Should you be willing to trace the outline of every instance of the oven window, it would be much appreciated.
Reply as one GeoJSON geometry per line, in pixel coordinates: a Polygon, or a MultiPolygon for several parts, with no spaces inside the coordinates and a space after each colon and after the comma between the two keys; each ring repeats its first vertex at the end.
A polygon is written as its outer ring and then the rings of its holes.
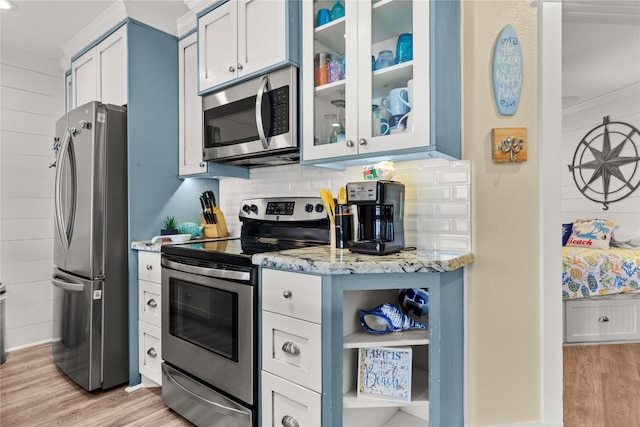
{"type": "Polygon", "coordinates": [[[211,351],[236,362],[238,361],[238,295],[232,292],[208,287],[171,278],[170,283],[170,311],[169,320],[170,334],[207,350],[211,351]]]}

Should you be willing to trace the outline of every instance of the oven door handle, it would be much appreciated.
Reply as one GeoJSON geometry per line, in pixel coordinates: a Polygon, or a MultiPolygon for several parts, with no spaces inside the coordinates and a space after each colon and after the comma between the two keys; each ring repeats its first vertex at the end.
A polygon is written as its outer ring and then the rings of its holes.
{"type": "Polygon", "coordinates": [[[221,403],[210,400],[199,395],[191,391],[181,384],[179,382],[177,378],[174,378],[174,376],[165,372],[164,378],[166,379],[182,390],[185,393],[190,396],[197,401],[200,401],[206,404],[216,407],[216,411],[227,416],[239,419],[250,419],[250,414],[246,412],[229,407],[221,403]]]}
{"type": "Polygon", "coordinates": [[[250,272],[245,272],[239,271],[193,266],[175,262],[165,259],[161,259],[162,266],[168,267],[174,270],[211,277],[223,279],[229,279],[246,281],[250,281],[250,272]]]}

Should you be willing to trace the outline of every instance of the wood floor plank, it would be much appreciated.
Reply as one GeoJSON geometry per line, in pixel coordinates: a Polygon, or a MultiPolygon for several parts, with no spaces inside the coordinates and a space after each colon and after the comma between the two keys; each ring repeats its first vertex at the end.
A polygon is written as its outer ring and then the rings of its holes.
{"type": "Polygon", "coordinates": [[[633,403],[640,394],[640,344],[609,344],[601,345],[567,346],[563,348],[563,389],[564,427],[617,427],[640,426],[640,407],[633,403]]]}
{"type": "Polygon", "coordinates": [[[88,392],[76,384],[55,367],[51,354],[51,345],[45,344],[9,353],[6,362],[0,366],[0,426],[4,427],[97,426],[164,426],[172,427],[193,426],[192,424],[169,409],[162,403],[161,390],[157,388],[149,388],[139,389],[129,393],[125,391],[126,386],[122,386],[106,391],[88,392]]]}

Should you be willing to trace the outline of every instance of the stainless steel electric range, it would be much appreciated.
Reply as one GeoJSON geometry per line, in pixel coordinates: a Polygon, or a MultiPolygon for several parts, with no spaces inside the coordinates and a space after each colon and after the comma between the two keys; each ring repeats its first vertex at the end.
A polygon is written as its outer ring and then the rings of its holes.
{"type": "Polygon", "coordinates": [[[162,308],[163,400],[166,405],[197,425],[236,427],[258,426],[258,290],[258,268],[250,263],[253,254],[329,243],[329,221],[320,198],[290,197],[243,200],[239,214],[242,225],[240,238],[216,239],[163,246],[161,251],[162,275],[162,308]]]}

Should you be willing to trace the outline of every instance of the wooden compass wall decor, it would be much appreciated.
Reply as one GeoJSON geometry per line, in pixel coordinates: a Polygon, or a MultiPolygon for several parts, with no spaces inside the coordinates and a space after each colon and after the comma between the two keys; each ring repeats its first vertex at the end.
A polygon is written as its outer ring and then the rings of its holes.
{"type": "Polygon", "coordinates": [[[609,121],[609,116],[605,116],[602,124],[589,131],[579,143],[573,157],[573,163],[568,166],[578,190],[588,199],[603,204],[603,210],[608,210],[609,204],[622,200],[634,192],[640,185],[640,133],[637,128],[627,123],[609,121]]]}

